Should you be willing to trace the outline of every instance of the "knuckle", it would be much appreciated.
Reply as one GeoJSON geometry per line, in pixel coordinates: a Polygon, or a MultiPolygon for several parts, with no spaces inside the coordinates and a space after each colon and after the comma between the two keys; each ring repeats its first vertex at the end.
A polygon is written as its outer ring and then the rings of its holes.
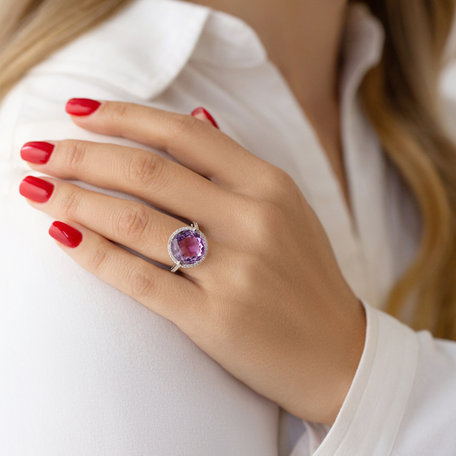
{"type": "Polygon", "coordinates": [[[275,176],[273,179],[274,183],[280,188],[288,188],[292,187],[296,185],[294,180],[289,173],[284,170],[283,169],[275,166],[273,171],[275,176]]]}
{"type": "Polygon", "coordinates": [[[108,106],[109,106],[109,108],[107,113],[110,119],[113,123],[116,123],[123,122],[127,116],[128,115],[129,105],[128,103],[116,102],[110,102],[108,106]]]}
{"type": "Polygon", "coordinates": [[[229,283],[229,292],[221,290],[216,299],[212,298],[210,302],[205,308],[206,313],[211,321],[211,326],[217,328],[217,332],[224,337],[232,337],[236,332],[237,328],[242,328],[246,318],[249,318],[250,311],[247,297],[252,296],[252,289],[258,286],[259,274],[261,274],[259,261],[254,255],[246,253],[239,253],[236,262],[226,270],[229,283]]]}
{"type": "Polygon", "coordinates": [[[288,194],[296,185],[293,179],[289,173],[282,169],[276,166],[272,166],[267,174],[265,182],[268,186],[270,195],[281,198],[284,194],[288,194]]]}
{"type": "Polygon", "coordinates": [[[129,285],[131,296],[134,297],[141,298],[150,296],[154,292],[155,286],[154,281],[150,272],[145,271],[141,268],[131,268],[127,278],[129,285]]]}
{"type": "Polygon", "coordinates": [[[162,158],[156,154],[152,153],[144,154],[136,155],[134,153],[126,169],[127,171],[127,179],[128,181],[147,188],[149,186],[161,176],[164,163],[162,158]]]}
{"type": "Polygon", "coordinates": [[[241,290],[242,293],[248,292],[248,290],[252,290],[252,286],[257,282],[259,275],[259,268],[261,264],[258,257],[252,254],[245,254],[239,258],[239,261],[237,269],[237,273],[235,276],[235,285],[237,290],[241,290]]]}
{"type": "Polygon", "coordinates": [[[115,229],[119,236],[124,237],[132,238],[136,240],[142,239],[149,224],[150,218],[149,212],[145,206],[133,204],[129,204],[123,211],[117,219],[117,225],[115,229]]]}
{"type": "Polygon", "coordinates": [[[258,246],[263,250],[265,243],[269,242],[272,239],[277,239],[277,236],[280,236],[280,230],[282,226],[282,219],[283,213],[281,208],[273,202],[267,200],[265,201],[254,201],[249,211],[249,216],[247,220],[249,233],[253,238],[253,245],[258,246]]]}
{"type": "Polygon", "coordinates": [[[108,256],[106,248],[100,245],[95,250],[92,254],[89,261],[89,270],[95,273],[100,273],[104,269],[107,262],[108,256]]]}
{"type": "Polygon", "coordinates": [[[189,135],[194,129],[201,126],[202,122],[196,118],[192,116],[183,114],[174,114],[170,120],[171,120],[170,124],[171,132],[172,133],[171,137],[180,137],[184,136],[185,137],[189,135]]]}
{"type": "Polygon", "coordinates": [[[73,189],[68,189],[61,202],[62,208],[62,212],[64,216],[69,219],[76,219],[80,203],[80,191],[77,187],[73,189]]]}
{"type": "Polygon", "coordinates": [[[251,286],[258,280],[259,268],[261,268],[261,263],[255,253],[239,250],[229,264],[224,266],[228,283],[218,285],[217,292],[212,294],[216,296],[222,301],[242,302],[246,296],[245,293],[251,296],[251,286]]]}
{"type": "Polygon", "coordinates": [[[63,144],[65,152],[64,154],[65,168],[71,171],[76,171],[82,169],[86,160],[87,152],[87,146],[84,142],[80,141],[72,140],[63,140],[63,144]]]}

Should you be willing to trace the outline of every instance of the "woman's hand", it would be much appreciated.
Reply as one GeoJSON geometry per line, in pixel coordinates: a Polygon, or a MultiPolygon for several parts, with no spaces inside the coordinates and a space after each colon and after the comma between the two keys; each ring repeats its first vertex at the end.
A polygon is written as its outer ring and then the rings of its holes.
{"type": "Polygon", "coordinates": [[[362,305],[344,280],[322,225],[289,174],[252,154],[209,123],[190,116],[134,104],[108,101],[73,100],[66,105],[77,125],[93,132],[124,137],[165,151],[177,159],[177,163],[149,150],[77,140],[49,141],[48,145],[27,143],[20,152],[34,170],[63,179],[73,179],[134,195],[167,213],[156,210],[145,204],[102,194],[50,177],[24,179],[19,189],[31,205],[64,222],[51,225],[50,234],[64,242],[58,244],[81,266],[174,323],[202,349],[238,379],[300,418],[332,425],[350,387],[364,347],[365,317],[362,305]],[[197,222],[208,241],[208,254],[201,264],[172,273],[167,246],[171,233],[186,224],[176,217],[197,222]],[[121,244],[167,267],[158,267],[110,241],[121,244]]]}

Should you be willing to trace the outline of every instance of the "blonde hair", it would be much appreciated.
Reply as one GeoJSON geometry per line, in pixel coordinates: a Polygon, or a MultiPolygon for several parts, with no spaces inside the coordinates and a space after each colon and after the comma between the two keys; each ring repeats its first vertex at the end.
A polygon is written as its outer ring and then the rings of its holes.
{"type": "MultiPolygon", "coordinates": [[[[426,0],[363,0],[384,25],[386,33],[385,51],[381,62],[366,75],[361,87],[365,109],[379,137],[388,158],[393,162],[412,191],[420,208],[423,221],[423,231],[420,248],[414,262],[393,287],[387,301],[386,312],[400,319],[406,299],[412,292],[416,293],[417,303],[412,322],[406,322],[415,330],[428,329],[436,336],[456,340],[456,248],[456,149],[444,131],[438,92],[438,79],[442,62],[442,55],[450,30],[454,14],[456,0],[441,0],[433,2],[426,0]]],[[[30,69],[54,51],[111,16],[132,0],[3,0],[0,16],[0,97],[4,96],[30,69]]]]}
{"type": "Polygon", "coordinates": [[[420,247],[413,263],[391,290],[384,311],[400,319],[407,295],[413,292],[417,300],[410,326],[417,330],[428,329],[437,337],[456,340],[456,147],[450,140],[444,126],[439,85],[439,77],[444,62],[443,58],[454,17],[456,0],[442,0],[431,2],[427,0],[364,0],[383,24],[386,34],[385,47],[381,62],[367,74],[362,83],[361,92],[365,108],[383,146],[386,155],[395,165],[413,193],[419,206],[423,222],[423,229],[420,247]]]}
{"type": "Polygon", "coordinates": [[[2,0],[0,11],[0,82],[0,97],[4,96],[25,74],[32,67],[44,59],[53,52],[110,17],[133,0],[2,0]]]}

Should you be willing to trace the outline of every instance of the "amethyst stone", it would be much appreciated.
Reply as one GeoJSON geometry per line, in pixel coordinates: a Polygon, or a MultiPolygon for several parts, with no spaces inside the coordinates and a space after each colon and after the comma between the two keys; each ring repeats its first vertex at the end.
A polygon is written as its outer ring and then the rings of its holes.
{"type": "Polygon", "coordinates": [[[204,259],[207,249],[206,240],[204,236],[199,230],[195,230],[184,228],[177,231],[170,237],[169,250],[171,254],[176,262],[180,261],[183,267],[191,265],[195,265],[204,259]]]}

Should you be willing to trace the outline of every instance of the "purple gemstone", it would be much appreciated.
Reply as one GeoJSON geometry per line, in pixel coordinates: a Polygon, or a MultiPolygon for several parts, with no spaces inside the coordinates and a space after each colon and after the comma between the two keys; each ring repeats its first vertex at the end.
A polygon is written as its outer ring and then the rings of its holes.
{"type": "Polygon", "coordinates": [[[205,254],[205,244],[199,232],[189,229],[187,230],[183,230],[177,233],[172,239],[170,248],[172,253],[176,260],[181,262],[183,264],[194,264],[199,262],[205,254]]]}

